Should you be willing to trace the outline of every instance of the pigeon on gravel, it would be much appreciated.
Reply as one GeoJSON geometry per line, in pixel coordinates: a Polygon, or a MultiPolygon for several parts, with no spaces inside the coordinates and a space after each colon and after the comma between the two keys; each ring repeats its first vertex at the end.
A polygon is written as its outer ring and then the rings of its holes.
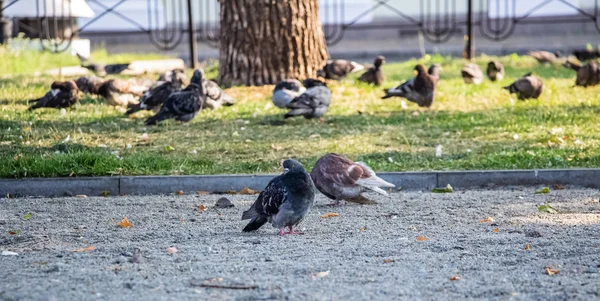
{"type": "Polygon", "coordinates": [[[593,61],[589,63],[582,66],[581,64],[569,61],[568,61],[563,65],[567,68],[569,68],[577,72],[576,82],[576,86],[580,86],[585,87],[592,86],[596,85],[600,83],[600,69],[599,65],[597,61],[593,61]]]}
{"type": "Polygon", "coordinates": [[[512,93],[517,93],[519,100],[523,100],[533,98],[538,98],[541,94],[543,90],[544,85],[541,79],[532,75],[532,73],[528,73],[521,78],[517,80],[509,86],[503,88],[512,93]]]}
{"type": "Polygon", "coordinates": [[[355,62],[341,59],[337,59],[328,61],[326,65],[321,69],[317,71],[317,76],[325,78],[325,79],[340,80],[346,77],[348,74],[364,70],[364,66],[355,62]]]}
{"type": "Polygon", "coordinates": [[[306,91],[306,89],[298,80],[294,79],[287,79],[278,83],[275,87],[273,93],[272,100],[273,104],[279,108],[285,109],[290,102],[297,97],[306,91]]]}
{"type": "Polygon", "coordinates": [[[51,84],[51,90],[42,97],[38,99],[31,100],[28,102],[34,102],[36,103],[27,109],[29,110],[33,110],[46,107],[51,108],[65,108],[70,107],[76,103],[79,99],[78,90],[77,85],[72,81],[68,81],[62,82],[56,81],[51,84]]]}
{"type": "Polygon", "coordinates": [[[128,105],[128,109],[124,115],[130,115],[141,110],[151,110],[156,113],[158,112],[165,101],[171,94],[180,90],[181,84],[175,73],[177,71],[173,71],[173,76],[167,78],[171,81],[160,82],[148,91],[144,93],[138,104],[132,104],[128,105]]]}
{"type": "Polygon", "coordinates": [[[306,91],[299,96],[293,99],[287,106],[289,111],[284,117],[285,119],[301,115],[307,119],[323,117],[327,111],[331,101],[331,91],[327,88],[326,83],[316,79],[306,79],[303,81],[306,91]]]}
{"type": "Polygon", "coordinates": [[[119,106],[126,107],[131,104],[138,104],[138,98],[143,95],[147,91],[147,87],[135,85],[133,82],[125,80],[117,79],[110,79],[101,85],[98,90],[98,94],[103,97],[106,104],[113,106],[119,106]]]}
{"type": "Polygon", "coordinates": [[[494,82],[498,80],[502,80],[504,76],[504,66],[499,62],[494,60],[489,62],[487,68],[487,75],[490,80],[494,82]]]}
{"type": "Polygon", "coordinates": [[[350,202],[362,204],[376,204],[376,202],[368,199],[362,195],[363,191],[370,190],[385,195],[388,193],[379,187],[395,187],[395,185],[384,180],[378,177],[374,171],[363,162],[355,162],[341,155],[333,153],[329,153],[319,159],[315,165],[311,172],[311,177],[317,189],[326,196],[336,202],[332,205],[338,205],[343,200],[350,202]]]}
{"type": "Polygon", "coordinates": [[[426,71],[424,66],[419,64],[414,68],[417,72],[417,76],[403,83],[395,88],[385,90],[386,94],[382,99],[385,99],[393,97],[402,97],[412,102],[416,103],[421,107],[429,107],[432,105],[435,95],[436,85],[439,79],[439,72],[442,68],[438,65],[433,65],[429,68],[429,72],[426,71]]]}
{"type": "Polygon", "coordinates": [[[243,212],[242,216],[242,220],[251,219],[242,231],[246,232],[255,231],[269,221],[274,227],[279,229],[281,236],[288,234],[301,234],[303,233],[294,231],[293,227],[299,224],[308,213],[314,204],[315,198],[315,188],[310,176],[299,162],[292,159],[288,159],[283,162],[284,173],[272,179],[264,190],[260,194],[249,210],[243,212]],[[290,230],[287,232],[283,231],[286,226],[290,230]]]}
{"type": "Polygon", "coordinates": [[[79,90],[85,94],[89,94],[98,95],[100,86],[105,82],[105,80],[99,77],[95,76],[91,75],[93,76],[84,76],[79,78],[75,80],[75,82],[79,90]]]}
{"type": "Polygon", "coordinates": [[[377,56],[374,62],[374,66],[370,68],[364,73],[363,73],[359,79],[359,81],[374,85],[379,86],[383,83],[384,79],[384,75],[381,67],[384,62],[385,64],[385,57],[381,56],[377,56]]]}
{"type": "Polygon", "coordinates": [[[465,83],[468,84],[473,84],[478,85],[482,83],[484,79],[484,75],[481,69],[477,64],[472,63],[468,63],[463,66],[463,67],[461,71],[461,74],[465,83]]]}
{"type": "Polygon", "coordinates": [[[179,121],[188,122],[192,120],[203,107],[205,102],[205,99],[202,86],[202,73],[196,69],[190,83],[184,90],[172,93],[165,101],[159,112],[155,115],[147,119],[145,123],[147,125],[154,125],[164,120],[173,118],[179,121]]]}
{"type": "Polygon", "coordinates": [[[235,102],[234,98],[224,92],[219,86],[216,82],[209,80],[204,77],[204,70],[200,68],[197,71],[201,72],[202,78],[202,90],[206,98],[205,101],[205,107],[211,109],[217,109],[223,106],[232,106],[235,102]]]}
{"type": "Polygon", "coordinates": [[[544,51],[531,51],[526,54],[536,59],[540,64],[544,64],[548,63],[550,64],[554,63],[561,57],[561,53],[557,51],[553,53],[552,52],[544,51]]]}

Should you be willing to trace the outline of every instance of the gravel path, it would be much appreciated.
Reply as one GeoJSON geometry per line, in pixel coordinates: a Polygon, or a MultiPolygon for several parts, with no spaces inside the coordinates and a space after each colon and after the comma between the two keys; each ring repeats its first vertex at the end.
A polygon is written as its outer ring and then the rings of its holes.
{"type": "Polygon", "coordinates": [[[411,299],[439,300],[462,299],[591,300],[600,298],[600,194],[597,190],[581,189],[557,190],[545,195],[536,195],[534,187],[511,190],[462,191],[449,194],[410,192],[394,193],[391,198],[378,197],[379,205],[331,207],[325,206],[328,202],[320,194],[316,206],[301,226],[307,235],[278,237],[277,230],[267,226],[255,233],[240,233],[245,223],[240,220],[241,212],[249,207],[255,196],[249,195],[228,196],[236,207],[216,210],[213,206],[219,195],[196,195],[136,197],[28,199],[0,199],[0,251],[17,252],[16,256],[0,255],[0,300],[262,300],[388,300],[411,299]],[[560,213],[554,214],[538,212],[537,205],[550,203],[560,213]],[[126,215],[133,227],[125,229],[114,226],[126,215]],[[544,267],[560,270],[560,274],[549,276],[544,267]],[[323,218],[319,216],[329,212],[339,213],[337,217],[323,218]],[[92,246],[95,250],[80,252],[74,250],[92,246]],[[209,209],[201,213],[197,209],[201,203],[209,209]],[[178,253],[168,254],[167,247],[175,247],[178,253]],[[135,247],[140,249],[142,256],[133,255],[135,247]],[[493,218],[493,222],[480,222],[489,217],[493,218]]]}

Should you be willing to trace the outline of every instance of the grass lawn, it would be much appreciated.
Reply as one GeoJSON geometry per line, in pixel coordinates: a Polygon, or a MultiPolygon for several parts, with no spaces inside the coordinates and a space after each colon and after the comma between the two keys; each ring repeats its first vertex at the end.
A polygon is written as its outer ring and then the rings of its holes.
{"type": "MultiPolygon", "coordinates": [[[[155,127],[144,126],[143,122],[150,112],[139,113],[131,118],[124,117],[121,110],[104,105],[100,99],[85,96],[77,107],[63,111],[47,108],[28,113],[26,100],[43,95],[53,80],[47,77],[35,78],[23,76],[0,81],[0,176],[5,178],[26,177],[121,175],[263,173],[278,171],[281,158],[296,157],[310,169],[319,157],[328,152],[338,152],[357,160],[364,160],[377,171],[396,171],[600,167],[600,111],[599,86],[589,88],[573,87],[575,73],[560,66],[542,66],[530,58],[514,56],[497,58],[506,66],[506,79],[496,83],[486,81],[481,86],[465,85],[460,76],[463,60],[437,56],[385,65],[386,87],[391,87],[412,76],[415,63],[441,63],[443,67],[437,97],[431,109],[420,109],[409,101],[403,109],[400,98],[381,100],[382,89],[355,82],[356,75],[341,82],[330,82],[334,99],[324,122],[301,119],[283,120],[284,111],[273,106],[270,101],[272,87],[233,87],[226,92],[237,98],[237,104],[214,111],[202,111],[189,125],[171,122],[155,127]],[[544,79],[546,89],[539,100],[519,101],[501,88],[530,70],[544,79]],[[442,157],[436,157],[436,149],[440,144],[443,148],[442,157]],[[141,138],[146,132],[148,139],[141,138]]],[[[484,68],[490,57],[479,57],[476,62],[484,68]]],[[[207,76],[217,76],[213,68],[207,76]]]]}

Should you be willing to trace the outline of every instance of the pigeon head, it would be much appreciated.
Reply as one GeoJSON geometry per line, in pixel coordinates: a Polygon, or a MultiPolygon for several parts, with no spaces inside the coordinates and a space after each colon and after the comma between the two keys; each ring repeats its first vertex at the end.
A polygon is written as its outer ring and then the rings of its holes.
{"type": "Polygon", "coordinates": [[[429,67],[428,72],[429,74],[435,76],[439,76],[440,71],[442,71],[443,70],[440,64],[434,64],[429,67]]]}
{"type": "Polygon", "coordinates": [[[384,62],[385,64],[385,57],[383,56],[377,56],[374,62],[374,64],[376,67],[380,67],[384,62]]]}
{"type": "Polygon", "coordinates": [[[556,51],[555,50],[554,55],[558,58],[562,57],[562,53],[560,51],[556,51]]]}
{"type": "Polygon", "coordinates": [[[195,84],[200,86],[204,77],[204,72],[202,68],[194,70],[194,72],[190,82],[191,83],[195,84]]]}
{"type": "Polygon", "coordinates": [[[284,174],[286,174],[290,172],[299,171],[304,172],[305,170],[302,164],[299,162],[293,159],[288,159],[283,161],[282,165],[284,169],[284,174]]]}
{"type": "Polygon", "coordinates": [[[495,71],[499,71],[500,70],[498,62],[494,61],[490,61],[488,64],[488,68],[491,70],[495,71]]]}
{"type": "Polygon", "coordinates": [[[303,81],[303,84],[307,89],[310,88],[318,86],[327,86],[326,83],[317,79],[308,78],[303,81]]]}
{"type": "Polygon", "coordinates": [[[184,70],[182,69],[174,69],[173,71],[172,69],[170,81],[174,84],[179,85],[179,86],[183,85],[187,77],[184,70]]]}
{"type": "Polygon", "coordinates": [[[425,67],[423,65],[419,64],[415,66],[414,70],[417,71],[418,74],[425,74],[426,72],[425,67]]]}

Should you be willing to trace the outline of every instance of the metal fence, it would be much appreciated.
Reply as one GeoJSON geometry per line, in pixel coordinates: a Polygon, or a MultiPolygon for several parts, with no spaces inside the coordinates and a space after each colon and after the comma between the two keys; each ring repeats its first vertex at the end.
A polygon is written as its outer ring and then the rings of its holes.
{"type": "MultiPolygon", "coordinates": [[[[478,30],[483,38],[493,41],[501,41],[510,37],[518,26],[526,24],[553,23],[592,23],[600,33],[599,0],[593,0],[593,8],[578,7],[568,0],[544,0],[524,13],[516,14],[517,0],[419,0],[419,13],[410,15],[394,5],[393,0],[365,0],[364,10],[349,20],[345,15],[345,8],[349,0],[320,0],[324,8],[323,16],[324,30],[328,44],[333,45],[340,42],[348,31],[378,28],[412,29],[420,31],[427,40],[434,43],[445,43],[457,32],[465,33],[471,42],[474,30],[478,30]],[[550,4],[559,2],[572,9],[577,13],[570,16],[556,19],[542,19],[530,17],[537,11],[550,4]],[[391,12],[398,21],[393,24],[365,24],[360,21],[375,10],[383,8],[391,12]],[[458,10],[458,6],[467,9],[463,12],[458,10]]],[[[187,39],[190,47],[190,54],[193,59],[197,56],[195,43],[204,43],[218,48],[219,40],[219,24],[208,16],[219,16],[219,4],[217,0],[147,0],[147,24],[141,24],[120,11],[120,7],[129,0],[121,0],[111,5],[106,5],[100,0],[88,0],[89,3],[101,7],[102,11],[93,18],[80,26],[73,26],[74,19],[69,0],[61,1],[62,5],[57,5],[55,0],[51,0],[53,7],[49,7],[48,0],[35,0],[35,7],[37,24],[20,24],[29,27],[29,31],[36,31],[41,39],[43,49],[53,52],[61,52],[67,50],[74,37],[86,32],[91,25],[110,14],[132,25],[141,33],[147,34],[149,40],[157,49],[168,50],[177,47],[187,39]],[[63,36],[56,32],[60,29],[59,22],[65,22],[61,27],[70,27],[75,30],[70,36],[63,36]]],[[[2,11],[23,0],[4,0],[2,11]]]]}

